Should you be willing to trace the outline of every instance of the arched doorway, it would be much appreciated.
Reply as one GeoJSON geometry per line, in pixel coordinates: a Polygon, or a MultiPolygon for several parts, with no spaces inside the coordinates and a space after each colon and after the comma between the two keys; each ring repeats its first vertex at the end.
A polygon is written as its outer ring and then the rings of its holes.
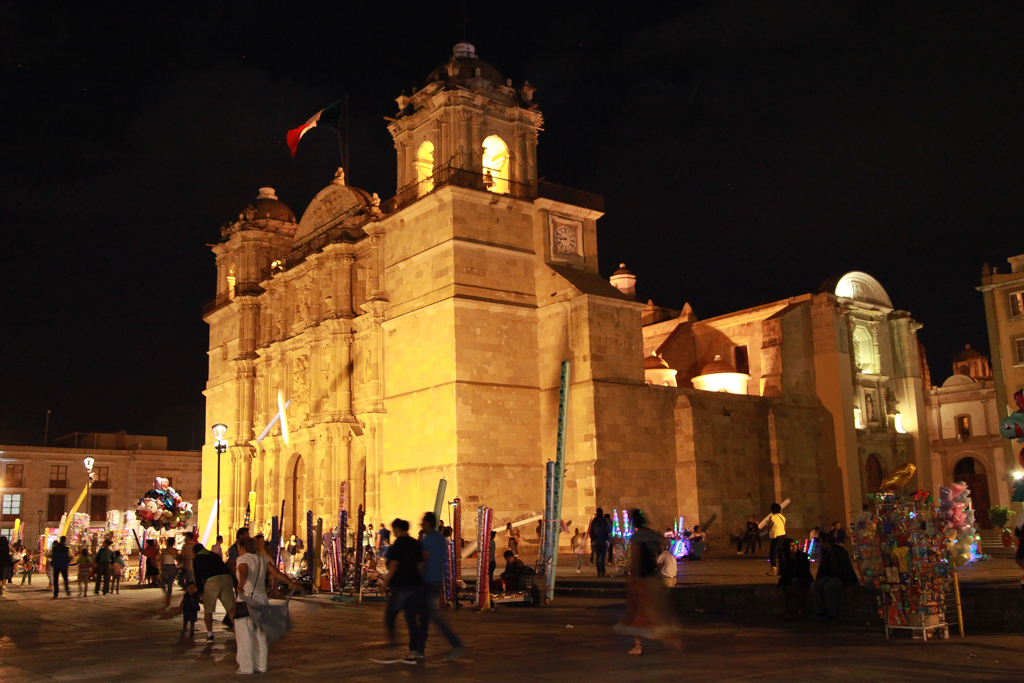
{"type": "Polygon", "coordinates": [[[990,506],[990,501],[987,474],[982,462],[972,457],[964,457],[955,464],[953,480],[962,481],[969,487],[977,525],[980,529],[991,529],[992,525],[988,516],[988,510],[990,506]]]}
{"type": "Polygon", "coordinates": [[[416,176],[416,181],[418,184],[418,195],[422,196],[432,191],[434,187],[433,175],[434,159],[434,147],[433,143],[429,141],[424,141],[418,149],[415,162],[416,176]]]}
{"type": "Polygon", "coordinates": [[[301,538],[306,507],[305,498],[305,470],[303,458],[299,455],[295,454],[288,468],[285,484],[285,518],[283,522],[284,530],[282,534],[286,537],[293,534],[301,538]]]}
{"type": "Polygon", "coordinates": [[[881,487],[883,477],[883,473],[880,461],[876,454],[870,454],[865,463],[865,493],[878,493],[881,487]]]}

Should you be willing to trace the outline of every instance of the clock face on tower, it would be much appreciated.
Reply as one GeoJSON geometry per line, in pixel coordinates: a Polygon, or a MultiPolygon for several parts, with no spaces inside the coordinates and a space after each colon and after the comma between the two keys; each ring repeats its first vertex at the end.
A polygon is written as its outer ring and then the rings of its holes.
{"type": "Polygon", "coordinates": [[[576,253],[577,241],[576,231],[572,228],[565,225],[557,227],[554,232],[554,245],[557,252],[561,254],[571,254],[576,253]]]}

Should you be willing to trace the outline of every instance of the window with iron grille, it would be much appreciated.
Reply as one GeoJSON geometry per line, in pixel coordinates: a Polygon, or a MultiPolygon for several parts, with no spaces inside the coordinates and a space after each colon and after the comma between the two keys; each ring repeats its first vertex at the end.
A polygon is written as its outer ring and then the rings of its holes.
{"type": "Polygon", "coordinates": [[[24,484],[24,465],[18,464],[7,464],[5,468],[5,475],[4,480],[5,486],[13,488],[21,488],[24,484]]]}
{"type": "Polygon", "coordinates": [[[1009,309],[1010,317],[1013,318],[1024,316],[1024,290],[1011,293],[1008,296],[1009,309]]]}
{"type": "Polygon", "coordinates": [[[1024,364],[1024,337],[1019,337],[1012,340],[1014,352],[1014,364],[1019,365],[1024,364]]]}
{"type": "Polygon", "coordinates": [[[47,521],[55,522],[60,520],[66,509],[66,496],[63,494],[50,494],[48,497],[47,521]]]}
{"type": "Polygon", "coordinates": [[[49,488],[67,488],[67,473],[68,467],[64,465],[50,465],[49,488]]]}

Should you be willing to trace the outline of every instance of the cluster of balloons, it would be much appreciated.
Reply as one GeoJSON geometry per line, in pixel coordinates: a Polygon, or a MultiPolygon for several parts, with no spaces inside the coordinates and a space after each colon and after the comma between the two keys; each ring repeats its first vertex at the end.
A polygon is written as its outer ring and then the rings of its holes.
{"type": "Polygon", "coordinates": [[[167,530],[173,528],[184,528],[192,516],[193,512],[191,503],[183,501],[180,495],[171,487],[168,478],[157,477],[154,483],[154,488],[146,493],[138,502],[136,511],[139,522],[143,527],[167,530]]]}
{"type": "Polygon", "coordinates": [[[960,567],[974,559],[973,551],[976,538],[974,511],[971,507],[970,491],[964,482],[955,482],[947,486],[940,486],[939,491],[939,507],[938,518],[946,520],[945,534],[946,538],[946,546],[956,567],[960,567]]]}

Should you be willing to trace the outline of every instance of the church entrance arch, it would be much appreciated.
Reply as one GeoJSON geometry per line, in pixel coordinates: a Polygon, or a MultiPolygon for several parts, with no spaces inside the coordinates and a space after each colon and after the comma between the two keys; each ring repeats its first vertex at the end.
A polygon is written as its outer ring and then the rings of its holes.
{"type": "Polygon", "coordinates": [[[301,538],[302,534],[304,516],[307,507],[305,497],[305,468],[304,461],[301,455],[296,453],[291,457],[286,471],[287,475],[285,481],[285,518],[282,522],[284,528],[283,535],[287,537],[293,534],[301,538]]]}
{"type": "Polygon", "coordinates": [[[865,493],[879,493],[884,475],[880,460],[878,455],[873,453],[868,456],[865,463],[865,493]]]}
{"type": "Polygon", "coordinates": [[[953,480],[962,481],[969,487],[972,501],[972,506],[975,510],[975,519],[979,528],[984,529],[991,529],[992,525],[988,516],[988,510],[990,506],[990,500],[988,478],[984,465],[979,459],[968,456],[957,461],[953,472],[953,480]]]}

